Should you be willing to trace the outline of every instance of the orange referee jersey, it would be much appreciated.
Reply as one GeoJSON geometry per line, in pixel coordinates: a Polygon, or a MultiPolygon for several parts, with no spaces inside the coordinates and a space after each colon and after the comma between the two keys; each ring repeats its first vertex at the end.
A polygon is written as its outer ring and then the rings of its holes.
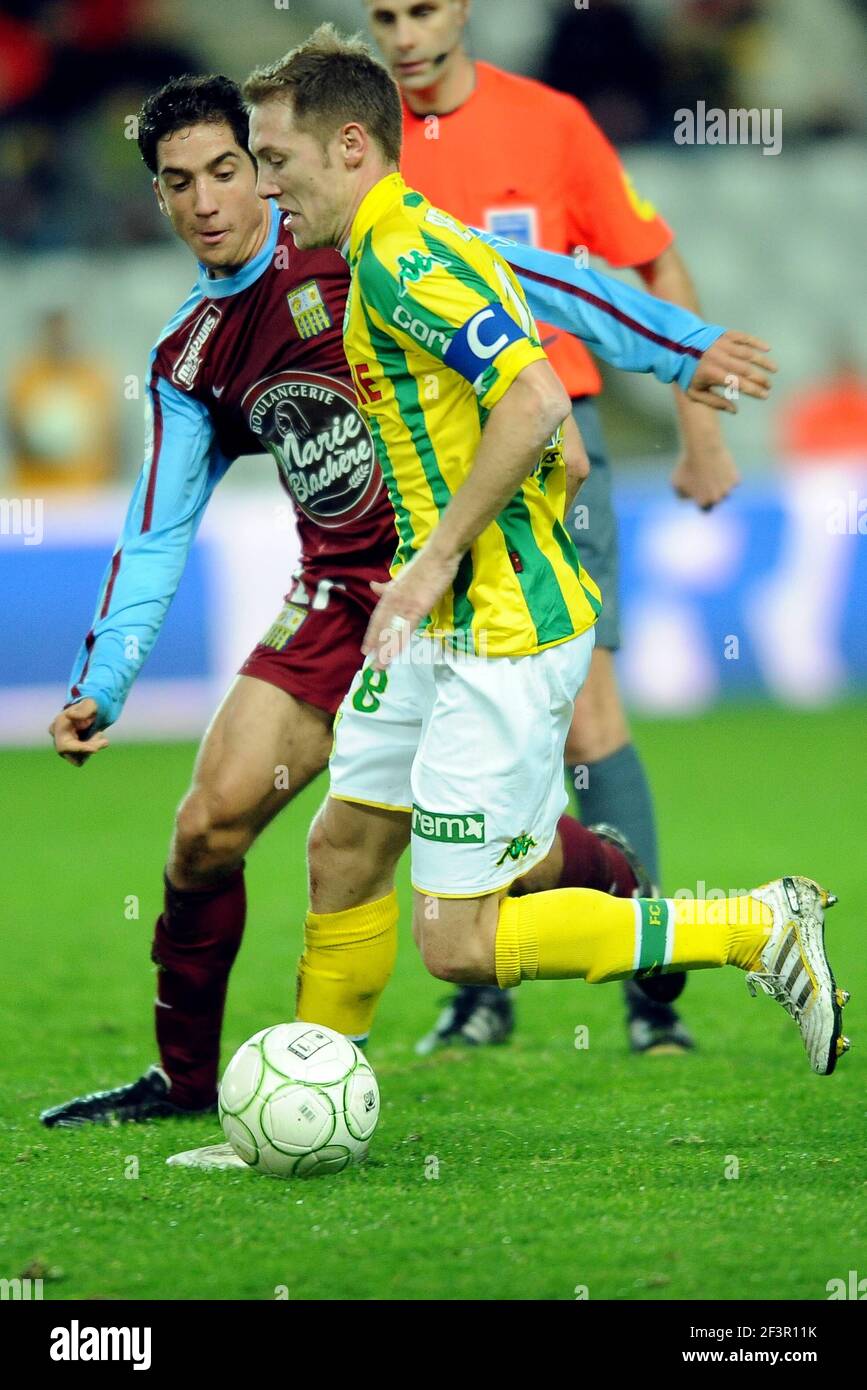
{"type": "MultiPolygon", "coordinates": [[[[636,193],[613,147],[578,100],[529,79],[513,75],[484,62],[475,62],[476,86],[468,100],[454,112],[436,117],[415,115],[404,103],[404,145],[400,171],[410,187],[419,189],[433,204],[457,215],[463,222],[552,251],[570,254],[580,246],[616,267],[637,266],[654,259],[673,241],[673,233],[651,204],[636,193]]],[[[601,376],[585,346],[555,328],[539,324],[544,347],[571,397],[599,392],[601,376]]]]}

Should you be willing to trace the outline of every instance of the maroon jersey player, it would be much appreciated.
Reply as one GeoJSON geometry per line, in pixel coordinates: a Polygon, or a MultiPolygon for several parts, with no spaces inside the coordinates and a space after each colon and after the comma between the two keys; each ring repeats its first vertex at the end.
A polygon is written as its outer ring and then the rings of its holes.
{"type": "Polygon", "coordinates": [[[56,748],[71,761],[81,763],[108,744],[104,730],[119,718],[127,694],[158,633],[210,494],[235,457],[269,452],[296,510],[302,562],[272,626],[254,648],[211,723],[197,759],[191,788],[178,811],[166,872],[165,906],[156,926],[153,957],[160,966],[155,1021],[161,1061],[111,1105],[76,1102],[44,1116],[48,1123],[81,1123],[113,1112],[131,1118],[210,1108],[215,1100],[221,1022],[228,977],[246,922],[243,857],[266,824],[327,764],[334,714],[359,663],[361,642],[374,601],[369,580],[385,576],[395,548],[394,522],[367,428],[357,408],[340,336],[349,277],[337,251],[298,252],[275,205],[256,196],[256,167],[247,150],[247,117],[236,85],[225,78],[180,78],[144,103],[138,140],[162,210],[200,264],[196,287],[164,330],[150,358],[147,385],[149,426],[145,463],[97,603],[96,616],[74,664],[67,705],[52,725],[56,748]],[[275,767],[287,770],[275,787],[275,767]]]}

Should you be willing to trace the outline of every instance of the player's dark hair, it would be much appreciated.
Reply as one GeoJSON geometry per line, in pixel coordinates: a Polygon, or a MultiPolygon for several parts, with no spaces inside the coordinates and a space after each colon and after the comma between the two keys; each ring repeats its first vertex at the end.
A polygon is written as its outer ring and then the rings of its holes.
{"type": "Polygon", "coordinates": [[[230,126],[237,144],[248,154],[248,116],[239,85],[223,75],[196,75],[186,74],[171,80],[145,100],[138,115],[138,145],[143,160],[152,173],[158,173],[157,150],[158,142],[183,129],[200,124],[226,124],[230,126]]]}
{"type": "Polygon", "coordinates": [[[243,96],[249,105],[257,105],[273,98],[291,100],[297,125],[315,134],[324,146],[341,126],[358,121],[376,141],[389,163],[399,164],[402,140],[402,105],[397,84],[360,37],[345,38],[329,23],[323,23],[301,44],[274,63],[254,70],[243,86],[243,96]]]}

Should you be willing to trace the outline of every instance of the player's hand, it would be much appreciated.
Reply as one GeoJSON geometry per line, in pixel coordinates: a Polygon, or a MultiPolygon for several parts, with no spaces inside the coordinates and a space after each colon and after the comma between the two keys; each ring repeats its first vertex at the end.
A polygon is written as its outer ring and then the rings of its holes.
{"type": "Polygon", "coordinates": [[[103,732],[90,733],[98,712],[96,702],[88,697],[62,710],[51,723],[48,731],[53,739],[57,753],[73,765],[82,766],[90,756],[108,745],[109,741],[103,732]]]}
{"type": "Polygon", "coordinates": [[[740,482],[740,474],[732,456],[721,439],[686,449],[679,459],[671,476],[672,486],[679,497],[692,500],[704,511],[708,511],[725,499],[740,482]]]}
{"type": "Polygon", "coordinates": [[[776,366],[766,355],[770,350],[769,345],[758,339],[736,330],[727,330],[703,353],[686,394],[691,399],[714,409],[737,413],[737,399],[743,395],[766,400],[771,388],[770,374],[776,372],[776,366]]]}
{"type": "Polygon", "coordinates": [[[460,556],[443,557],[432,549],[423,548],[408,565],[403,568],[394,579],[388,582],[371,581],[370,587],[380,598],[371,616],[362,646],[363,654],[373,656],[372,668],[383,671],[408,644],[419,623],[434,607],[453,581],[460,562],[460,556]]]}

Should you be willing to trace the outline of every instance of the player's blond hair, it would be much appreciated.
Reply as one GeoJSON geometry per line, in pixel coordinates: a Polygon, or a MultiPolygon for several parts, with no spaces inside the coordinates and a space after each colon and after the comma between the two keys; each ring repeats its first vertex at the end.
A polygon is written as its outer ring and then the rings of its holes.
{"type": "Polygon", "coordinates": [[[340,34],[332,23],[324,22],[302,43],[272,64],[254,69],[242,87],[244,99],[251,107],[273,99],[291,100],[297,124],[316,135],[324,146],[343,125],[358,121],[378,144],[386,159],[392,164],[399,164],[402,139],[402,106],[397,84],[360,36],[347,37],[340,34]]]}

